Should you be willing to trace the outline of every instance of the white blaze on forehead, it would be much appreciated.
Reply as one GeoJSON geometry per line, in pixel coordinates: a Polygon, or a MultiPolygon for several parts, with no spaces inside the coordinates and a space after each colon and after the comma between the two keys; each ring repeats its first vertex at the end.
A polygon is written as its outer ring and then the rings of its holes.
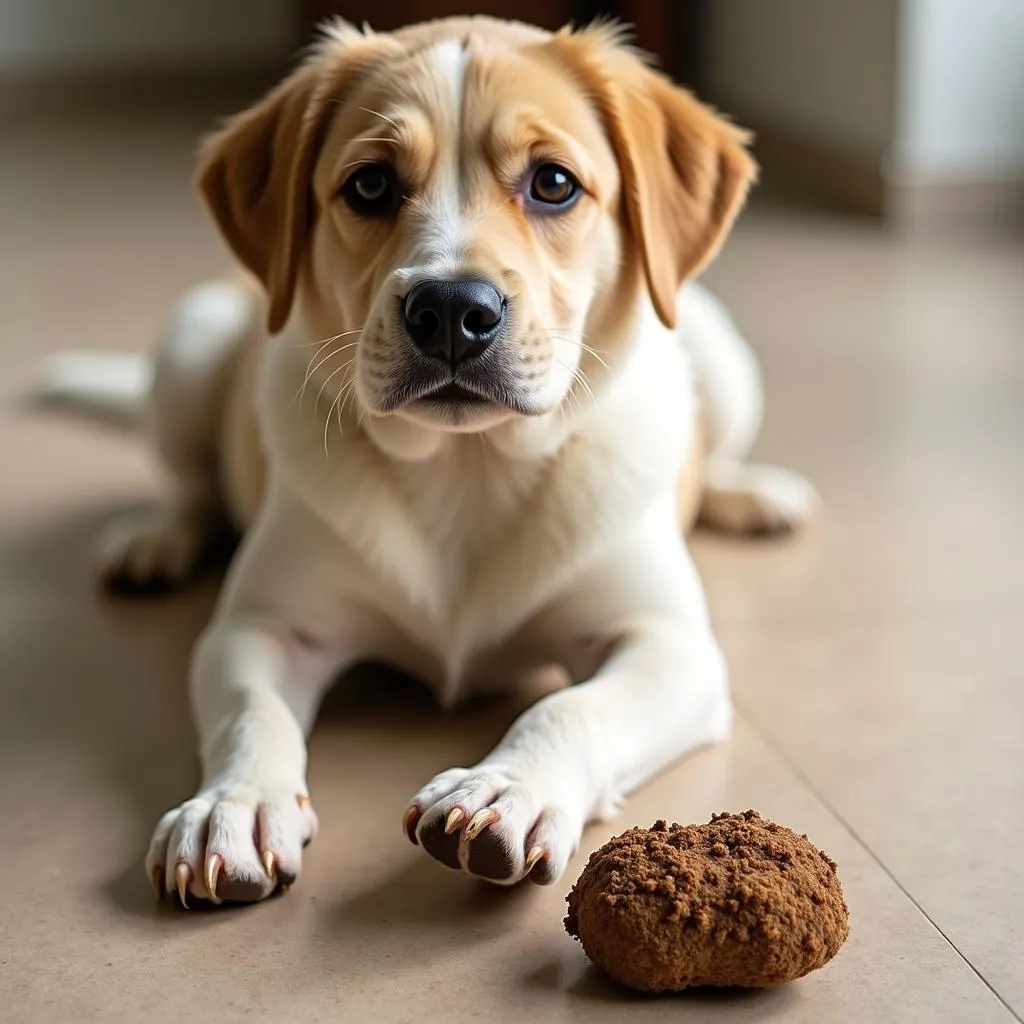
{"type": "Polygon", "coordinates": [[[465,239],[462,212],[462,192],[460,176],[460,154],[466,73],[470,57],[462,44],[454,40],[439,44],[430,50],[426,57],[437,74],[438,93],[444,108],[433,112],[438,133],[438,163],[429,194],[424,241],[430,252],[430,262],[438,264],[436,273],[457,274],[462,257],[465,239]]]}

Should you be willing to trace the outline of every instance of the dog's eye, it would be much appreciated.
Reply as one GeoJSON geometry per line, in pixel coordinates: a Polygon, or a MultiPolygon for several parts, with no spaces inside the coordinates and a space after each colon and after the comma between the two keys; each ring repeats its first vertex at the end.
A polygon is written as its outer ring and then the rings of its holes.
{"type": "Polygon", "coordinates": [[[570,172],[556,164],[545,164],[538,168],[533,174],[530,184],[529,197],[533,202],[547,206],[564,207],[577,198],[581,190],[580,184],[570,172]]]}
{"type": "Polygon", "coordinates": [[[341,194],[350,207],[359,214],[370,217],[390,217],[396,212],[401,200],[398,184],[393,169],[386,164],[369,164],[360,168],[349,177],[342,188],[341,194]]]}

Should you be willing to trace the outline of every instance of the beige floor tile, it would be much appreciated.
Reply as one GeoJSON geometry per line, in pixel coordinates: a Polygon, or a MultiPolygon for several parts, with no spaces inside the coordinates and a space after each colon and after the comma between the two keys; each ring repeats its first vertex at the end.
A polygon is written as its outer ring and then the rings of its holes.
{"type": "Polygon", "coordinates": [[[766,357],[770,415],[761,451],[805,468],[821,483],[829,506],[817,530],[798,543],[745,549],[705,536],[696,545],[715,617],[732,662],[740,702],[753,721],[799,768],[1018,1014],[1024,1014],[1023,900],[1024,876],[1024,763],[1018,738],[1024,718],[1024,680],[1016,650],[1024,608],[1024,558],[1019,525],[1024,499],[1024,347],[1024,246],[1019,242],[914,248],[853,225],[753,216],[713,275],[766,357]],[[810,281],[802,291],[785,285],[810,281]]]}
{"type": "Polygon", "coordinates": [[[149,827],[160,810],[189,790],[194,774],[181,682],[189,638],[207,613],[211,591],[164,606],[109,606],[91,599],[81,583],[86,568],[80,556],[84,529],[25,531],[22,567],[34,566],[49,584],[47,597],[19,603],[19,571],[2,586],[3,730],[0,803],[11,831],[5,843],[8,873],[25,884],[5,890],[0,957],[4,962],[2,1006],[20,1011],[9,1019],[237,1020],[248,1019],[378,1019],[400,1021],[621,1020],[822,1021],[993,1022],[1012,1018],[867,854],[748,727],[741,725],[733,742],[676,767],[631,801],[620,818],[587,831],[586,850],[627,825],[657,817],[702,820],[714,809],[755,806],[807,833],[839,859],[853,921],[851,938],[832,966],[790,987],[771,993],[656,1000],[629,996],[604,981],[560,928],[568,884],[510,892],[478,886],[440,868],[404,842],[397,824],[406,796],[439,767],[477,757],[497,736],[512,709],[490,705],[445,717],[416,692],[380,675],[368,675],[333,698],[311,746],[311,783],[324,827],[291,894],[255,909],[211,913],[156,906],[139,866],[149,827]]]}
{"type": "Polygon", "coordinates": [[[809,472],[822,489],[830,509],[814,535],[796,548],[768,545],[754,551],[731,545],[709,545],[707,583],[719,623],[825,619],[889,622],[895,617],[986,615],[997,609],[1024,611],[1024,576],[1019,524],[1024,497],[1024,285],[1024,241],[924,248],[908,247],[860,225],[753,213],[709,275],[764,359],[768,391],[767,421],[759,455],[809,472]]]}
{"type": "Polygon", "coordinates": [[[988,621],[910,622],[849,626],[817,623],[813,630],[793,625],[725,632],[723,639],[732,662],[739,706],[892,873],[957,948],[1019,1014],[1024,1012],[1024,919],[1024,764],[1020,744],[1024,691],[1018,660],[1021,617],[995,614],[988,621]]]}

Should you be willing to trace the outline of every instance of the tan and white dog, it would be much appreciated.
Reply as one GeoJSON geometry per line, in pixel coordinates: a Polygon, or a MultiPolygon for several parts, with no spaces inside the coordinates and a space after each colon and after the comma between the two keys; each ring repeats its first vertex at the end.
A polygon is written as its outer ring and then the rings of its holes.
{"type": "Polygon", "coordinates": [[[116,357],[62,357],[50,368],[49,391],[100,405],[132,400],[148,384],[153,437],[174,484],[166,506],[106,538],[103,572],[121,583],[181,582],[196,569],[225,522],[245,533],[214,617],[194,650],[190,687],[203,771],[198,792],[158,822],[145,867],[160,890],[201,899],[257,900],[295,879],[317,823],[306,786],[306,737],[330,681],[357,661],[384,660],[428,681],[446,705],[477,690],[510,687],[537,666],[562,665],[573,684],[535,703],[481,763],[442,771],[411,798],[404,822],[409,839],[443,864],[498,883],[559,878],[585,827],[673,759],[727,735],[731,716],[727,674],[683,535],[696,515],[733,532],[791,529],[811,516],[816,492],[795,473],[743,463],[760,425],[762,397],[757,363],[724,311],[692,278],[714,257],[756,173],[742,133],[653,70],[607,25],[554,33],[478,17],[444,20],[384,35],[333,23],[292,76],[207,141],[198,180],[210,212],[250,278],[204,284],[180,300],[155,359],[138,373],[116,357]]]}

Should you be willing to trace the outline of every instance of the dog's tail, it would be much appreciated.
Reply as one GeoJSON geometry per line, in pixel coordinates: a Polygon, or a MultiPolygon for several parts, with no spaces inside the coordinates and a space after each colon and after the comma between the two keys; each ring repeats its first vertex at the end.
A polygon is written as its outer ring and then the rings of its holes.
{"type": "Polygon", "coordinates": [[[133,428],[141,425],[152,384],[154,367],[152,358],[140,353],[114,352],[67,352],[55,354],[44,361],[35,390],[40,401],[52,406],[69,410],[125,428],[133,428]]]}

